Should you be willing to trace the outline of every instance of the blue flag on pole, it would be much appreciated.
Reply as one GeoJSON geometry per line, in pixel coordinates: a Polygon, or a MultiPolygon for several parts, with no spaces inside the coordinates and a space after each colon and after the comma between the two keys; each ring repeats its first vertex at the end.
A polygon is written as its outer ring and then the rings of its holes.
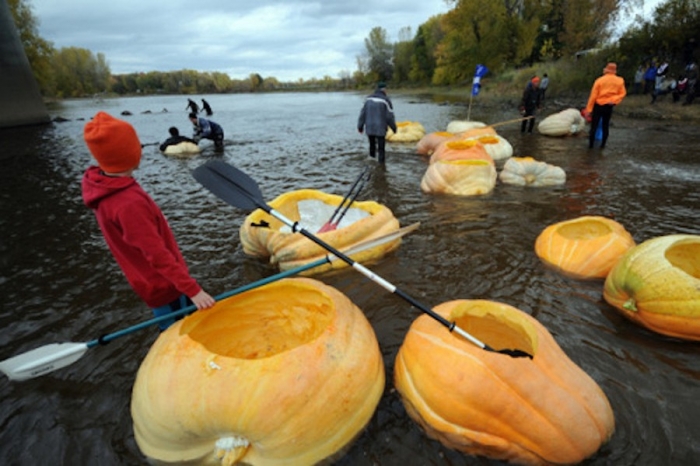
{"type": "Polygon", "coordinates": [[[481,86],[480,82],[482,77],[489,71],[486,66],[479,64],[476,67],[476,71],[473,80],[472,95],[475,96],[479,93],[481,86]]]}

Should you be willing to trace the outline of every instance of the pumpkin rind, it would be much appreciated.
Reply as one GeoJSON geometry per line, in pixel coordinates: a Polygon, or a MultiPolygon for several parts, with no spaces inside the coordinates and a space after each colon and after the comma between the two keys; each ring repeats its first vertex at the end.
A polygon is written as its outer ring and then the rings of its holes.
{"type": "Polygon", "coordinates": [[[416,152],[421,155],[431,155],[437,146],[441,143],[445,141],[454,137],[454,134],[449,132],[433,132],[427,134],[420,139],[416,146],[416,152]]]}
{"type": "MultiPolygon", "coordinates": [[[[257,209],[247,216],[240,229],[240,240],[244,252],[254,257],[269,257],[270,263],[277,264],[282,272],[325,257],[328,252],[301,234],[284,231],[284,224],[261,209],[257,209]],[[258,227],[262,222],[267,222],[270,227],[258,227]]],[[[370,214],[365,217],[347,226],[340,225],[338,229],[316,234],[324,241],[339,250],[350,248],[357,244],[395,231],[400,228],[399,222],[388,208],[373,201],[354,201],[350,209],[360,209],[370,214]]],[[[317,200],[336,208],[342,201],[343,197],[309,189],[287,192],[268,203],[271,207],[293,221],[301,221],[298,204],[304,200],[317,200]]],[[[396,239],[363,251],[351,256],[356,262],[375,261],[398,248],[402,240],[396,239]]],[[[316,274],[349,266],[344,261],[338,260],[304,272],[305,275],[316,274]]]]}
{"type": "Polygon", "coordinates": [[[619,223],[609,218],[598,216],[584,216],[551,225],[544,229],[537,239],[535,245],[535,252],[541,260],[564,274],[581,279],[594,279],[605,278],[615,264],[626,251],[635,245],[634,240],[629,232],[619,223]]]}
{"type": "Polygon", "coordinates": [[[176,323],[160,335],[139,368],[133,390],[131,408],[136,441],[143,454],[152,460],[169,463],[191,461],[200,464],[231,464],[238,460],[251,465],[313,464],[339,451],[355,438],[373,415],[384,388],[384,369],[381,353],[372,328],[361,311],[340,292],[315,280],[297,278],[283,280],[219,302],[214,308],[196,313],[176,323]]]}
{"type": "Polygon", "coordinates": [[[652,331],[665,335],[687,340],[700,341],[700,235],[668,235],[650,239],[628,250],[606,277],[603,295],[605,300],[632,321],[652,331]]]}
{"type": "Polygon", "coordinates": [[[421,181],[421,190],[426,193],[440,193],[467,196],[487,194],[494,189],[497,177],[497,173],[493,162],[476,159],[459,159],[450,161],[439,161],[429,165],[421,181]]]}
{"type": "Polygon", "coordinates": [[[540,187],[560,185],[566,183],[566,173],[559,167],[536,160],[531,157],[515,157],[506,161],[499,175],[499,179],[505,184],[524,186],[540,187]]]}
{"type": "Polygon", "coordinates": [[[501,303],[481,300],[455,300],[438,305],[433,310],[495,349],[519,349],[534,355],[533,359],[519,358],[484,350],[448,331],[433,319],[425,315],[417,318],[411,326],[396,357],[394,382],[408,413],[428,434],[446,446],[466,453],[524,464],[570,464],[577,463],[592,455],[610,438],[614,430],[614,416],[607,398],[596,382],[566,356],[547,330],[536,320],[515,308],[501,303]]]}

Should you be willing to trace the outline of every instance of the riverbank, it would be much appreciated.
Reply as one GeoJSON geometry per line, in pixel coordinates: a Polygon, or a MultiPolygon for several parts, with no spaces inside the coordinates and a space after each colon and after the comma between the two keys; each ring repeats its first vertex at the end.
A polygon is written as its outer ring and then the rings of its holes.
{"type": "MultiPolygon", "coordinates": [[[[651,105],[651,95],[628,95],[615,110],[615,115],[633,119],[666,122],[691,123],[695,125],[700,125],[700,98],[696,98],[692,105],[682,105],[683,101],[674,102],[670,95],[661,96],[651,105]]],[[[435,100],[458,104],[469,105],[471,87],[457,87],[435,88],[427,87],[410,89],[392,89],[390,94],[401,95],[414,95],[419,96],[432,95],[435,100]]],[[[473,99],[473,103],[478,101],[480,107],[495,109],[517,108],[521,97],[520,92],[498,90],[494,91],[486,89],[473,99]]],[[[568,108],[582,108],[587,104],[588,94],[560,93],[549,91],[543,111],[549,114],[568,108]]]]}

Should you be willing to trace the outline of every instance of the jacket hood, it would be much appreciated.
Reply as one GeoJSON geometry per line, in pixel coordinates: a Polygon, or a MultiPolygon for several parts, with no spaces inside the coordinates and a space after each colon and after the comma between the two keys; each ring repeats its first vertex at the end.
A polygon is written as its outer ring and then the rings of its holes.
{"type": "Polygon", "coordinates": [[[82,180],[82,192],[83,200],[86,206],[95,210],[101,201],[135,184],[136,180],[130,176],[115,177],[104,175],[101,169],[96,166],[91,166],[86,171],[82,180]]]}

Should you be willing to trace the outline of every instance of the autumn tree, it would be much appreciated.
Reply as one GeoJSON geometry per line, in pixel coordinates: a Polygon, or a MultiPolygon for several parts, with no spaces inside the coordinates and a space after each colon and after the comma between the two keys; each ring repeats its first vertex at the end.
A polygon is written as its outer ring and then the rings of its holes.
{"type": "Polygon", "coordinates": [[[51,67],[51,59],[54,52],[53,44],[39,36],[38,29],[38,22],[34,16],[28,3],[23,0],[7,0],[9,8],[14,20],[15,25],[18,31],[24,50],[41,91],[43,95],[50,96],[54,94],[54,82],[51,67]]]}
{"type": "Polygon", "coordinates": [[[481,63],[494,70],[502,67],[528,55],[533,46],[537,28],[539,24],[536,15],[527,15],[528,21],[523,23],[526,5],[537,3],[520,0],[504,0],[485,2],[478,2],[467,0],[457,0],[454,9],[445,14],[442,20],[445,35],[437,49],[437,65],[433,78],[433,84],[448,84],[462,82],[471,78],[476,64],[481,63]]]}
{"type": "Polygon", "coordinates": [[[256,73],[250,73],[249,77],[250,90],[253,91],[259,90],[262,88],[264,80],[260,74],[256,73]]]}
{"type": "Polygon", "coordinates": [[[408,81],[410,72],[414,46],[412,40],[410,27],[404,27],[399,32],[399,40],[394,46],[394,50],[393,63],[394,67],[393,72],[393,82],[397,83],[406,82],[408,81]]]}
{"type": "Polygon", "coordinates": [[[700,59],[696,54],[700,40],[700,0],[668,0],[656,8],[650,28],[650,32],[656,43],[655,50],[657,55],[661,56],[666,55],[666,59],[675,59],[683,66],[690,61],[700,59]]]}
{"type": "Polygon", "coordinates": [[[413,40],[412,48],[411,65],[409,76],[410,81],[418,83],[430,83],[432,79],[436,65],[436,58],[437,48],[444,36],[444,34],[440,19],[442,15],[432,17],[420,26],[413,40]]]}
{"type": "Polygon", "coordinates": [[[605,42],[611,35],[610,25],[617,19],[622,0],[568,0],[564,2],[558,2],[562,8],[561,15],[562,20],[561,28],[558,32],[558,42],[562,44],[562,55],[572,55],[578,51],[598,47],[605,42]]]}
{"type": "Polygon", "coordinates": [[[51,62],[51,68],[53,72],[56,84],[56,96],[61,97],[81,97],[105,92],[109,89],[110,71],[103,54],[99,53],[95,56],[90,50],[74,47],[66,47],[54,52],[51,62]]]}
{"type": "Polygon", "coordinates": [[[369,71],[377,80],[390,81],[393,76],[394,67],[392,61],[394,46],[388,41],[386,30],[380,27],[376,27],[371,30],[369,35],[365,40],[365,46],[368,59],[367,62],[369,71]]]}
{"type": "Polygon", "coordinates": [[[697,33],[700,29],[700,0],[668,0],[656,7],[651,21],[645,22],[640,19],[621,36],[619,43],[620,55],[625,58],[626,69],[634,69],[640,64],[644,64],[650,61],[662,58],[668,60],[672,67],[679,72],[691,61],[700,61],[700,38],[697,33]]]}

